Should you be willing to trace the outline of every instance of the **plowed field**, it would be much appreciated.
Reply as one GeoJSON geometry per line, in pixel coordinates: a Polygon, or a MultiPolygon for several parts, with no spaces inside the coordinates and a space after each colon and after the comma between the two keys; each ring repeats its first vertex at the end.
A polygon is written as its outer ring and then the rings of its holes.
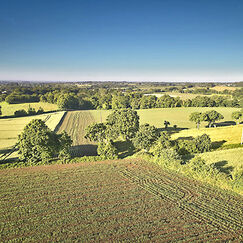
{"type": "Polygon", "coordinates": [[[0,227],[0,241],[4,242],[12,240],[18,242],[45,242],[68,241],[93,242],[122,241],[131,242],[144,240],[161,242],[176,241],[188,242],[197,241],[241,241],[243,218],[242,206],[243,200],[242,196],[234,196],[223,191],[217,190],[195,181],[188,179],[176,174],[166,172],[152,164],[138,160],[126,160],[64,165],[43,166],[19,169],[13,169],[0,171],[0,216],[1,220],[0,227]]]}

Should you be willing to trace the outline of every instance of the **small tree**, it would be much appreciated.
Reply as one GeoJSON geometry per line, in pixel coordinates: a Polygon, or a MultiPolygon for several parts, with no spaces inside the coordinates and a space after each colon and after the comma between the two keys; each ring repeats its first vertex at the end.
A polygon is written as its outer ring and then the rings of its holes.
{"type": "Polygon", "coordinates": [[[141,125],[137,133],[136,132],[136,136],[132,139],[134,146],[135,147],[139,149],[144,149],[148,150],[152,145],[158,138],[159,136],[159,132],[157,128],[148,124],[143,124],[145,125],[141,125]]]}
{"type": "Polygon", "coordinates": [[[198,129],[199,129],[201,121],[203,121],[203,117],[201,112],[194,112],[190,114],[189,120],[196,123],[198,129]]]}
{"type": "Polygon", "coordinates": [[[237,122],[237,124],[239,124],[242,117],[243,117],[243,113],[239,111],[235,111],[237,112],[233,112],[232,115],[232,119],[236,120],[237,122]]]}
{"type": "Polygon", "coordinates": [[[208,122],[208,126],[211,127],[215,122],[216,121],[223,119],[224,119],[224,116],[216,111],[214,110],[210,110],[212,111],[208,111],[204,113],[204,120],[208,122]]]}
{"type": "Polygon", "coordinates": [[[0,105],[0,115],[2,115],[2,110],[1,109],[2,107],[0,105]]]}
{"type": "Polygon", "coordinates": [[[170,122],[165,120],[164,122],[165,128],[166,130],[170,124],[170,122]]]}

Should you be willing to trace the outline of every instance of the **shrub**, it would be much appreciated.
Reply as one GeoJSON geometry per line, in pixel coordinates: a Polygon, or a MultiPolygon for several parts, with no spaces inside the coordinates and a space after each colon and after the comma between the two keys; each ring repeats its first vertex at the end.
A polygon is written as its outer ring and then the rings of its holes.
{"type": "Polygon", "coordinates": [[[98,146],[97,151],[98,155],[99,155],[105,159],[114,159],[118,158],[118,154],[117,150],[112,141],[107,141],[109,142],[102,142],[98,143],[98,146]]]}
{"type": "Polygon", "coordinates": [[[28,111],[27,110],[28,115],[35,115],[36,113],[35,108],[33,108],[29,106],[28,111]]]}
{"type": "Polygon", "coordinates": [[[14,112],[14,116],[19,117],[23,116],[27,116],[27,112],[23,109],[19,110],[18,110],[14,112]]]}
{"type": "Polygon", "coordinates": [[[159,154],[155,156],[155,162],[160,165],[167,168],[171,169],[175,169],[176,170],[180,169],[181,165],[183,162],[181,158],[177,152],[173,149],[162,149],[159,153],[159,154]]]}
{"type": "Polygon", "coordinates": [[[178,140],[177,143],[177,147],[178,153],[182,155],[194,153],[201,153],[209,151],[212,147],[212,143],[210,138],[207,134],[203,134],[203,135],[197,137],[191,140],[178,140]]]}

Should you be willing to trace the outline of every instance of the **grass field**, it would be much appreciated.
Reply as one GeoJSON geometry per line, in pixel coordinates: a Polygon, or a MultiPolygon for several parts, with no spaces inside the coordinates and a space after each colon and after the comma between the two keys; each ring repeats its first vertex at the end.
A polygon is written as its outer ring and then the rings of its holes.
{"type": "Polygon", "coordinates": [[[201,135],[205,133],[208,134],[213,142],[219,142],[226,141],[222,144],[225,145],[234,144],[238,144],[242,141],[241,140],[243,125],[234,125],[236,126],[231,126],[212,128],[188,129],[180,131],[179,133],[176,133],[172,135],[172,139],[176,139],[180,137],[195,137],[201,135]]]}
{"type": "Polygon", "coordinates": [[[65,241],[72,242],[76,241],[83,242],[152,242],[203,242],[228,241],[241,242],[243,214],[241,208],[243,201],[242,197],[230,194],[223,191],[217,190],[195,181],[176,174],[166,172],[151,164],[137,160],[126,160],[121,161],[112,161],[65,165],[40,166],[29,168],[0,170],[0,207],[1,227],[0,242],[10,241],[19,242],[60,242],[65,241]]]}
{"type": "Polygon", "coordinates": [[[64,111],[59,111],[61,112],[57,112],[39,115],[33,116],[29,116],[16,118],[0,119],[0,149],[5,149],[12,146],[16,143],[18,135],[19,134],[21,133],[26,124],[27,124],[33,119],[41,119],[46,120],[46,124],[50,129],[54,130],[57,125],[64,114],[64,111]]]}
{"type": "Polygon", "coordinates": [[[222,167],[222,169],[226,170],[230,170],[234,168],[243,166],[243,145],[242,148],[240,148],[225,150],[209,152],[204,153],[200,155],[208,164],[217,163],[218,166],[222,167]]]}
{"type": "MultiPolygon", "coordinates": [[[[138,114],[140,117],[140,124],[148,123],[157,127],[160,128],[164,127],[164,120],[168,120],[171,124],[170,126],[176,125],[181,128],[194,128],[196,127],[195,123],[189,121],[189,117],[192,112],[204,112],[210,110],[215,110],[221,113],[224,117],[223,121],[232,121],[231,114],[235,111],[241,110],[237,108],[221,107],[179,107],[177,108],[165,108],[145,109],[137,110],[138,114]]],[[[102,110],[92,110],[90,111],[94,118],[96,122],[105,122],[106,118],[112,111],[102,110]]],[[[206,122],[201,125],[206,126],[207,124],[206,122]]]]}
{"type": "Polygon", "coordinates": [[[2,107],[2,115],[5,116],[10,116],[15,114],[13,113],[17,110],[24,109],[27,111],[29,107],[30,106],[36,109],[37,111],[39,107],[41,107],[45,110],[43,111],[53,111],[58,110],[58,108],[56,104],[44,103],[43,102],[31,103],[13,104],[9,104],[5,102],[0,102],[0,106],[2,107]]]}

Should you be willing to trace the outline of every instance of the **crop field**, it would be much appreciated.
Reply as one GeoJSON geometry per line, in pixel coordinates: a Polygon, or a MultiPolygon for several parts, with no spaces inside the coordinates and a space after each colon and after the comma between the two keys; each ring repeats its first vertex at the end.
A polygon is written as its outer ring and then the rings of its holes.
{"type": "Polygon", "coordinates": [[[32,116],[20,117],[16,118],[0,119],[0,149],[5,149],[12,146],[16,143],[18,135],[21,133],[26,124],[27,124],[33,119],[41,119],[45,120],[47,125],[50,129],[54,130],[57,125],[62,117],[63,117],[64,113],[63,111],[59,111],[61,112],[49,113],[40,115],[32,116]]]}
{"type": "Polygon", "coordinates": [[[77,164],[42,166],[18,169],[8,169],[0,171],[0,219],[0,242],[10,241],[19,242],[46,242],[69,241],[91,242],[123,241],[127,242],[136,241],[155,241],[160,242],[179,241],[183,242],[204,241],[230,241],[241,242],[243,215],[242,208],[243,198],[238,195],[229,194],[224,191],[215,189],[190,179],[185,178],[180,175],[166,172],[152,164],[138,160],[109,161],[77,164]]]}
{"type": "Polygon", "coordinates": [[[234,91],[239,87],[235,87],[221,86],[216,86],[210,89],[212,89],[218,91],[224,91],[225,90],[234,91]]]}
{"type": "Polygon", "coordinates": [[[30,103],[14,104],[9,104],[5,102],[0,102],[0,106],[2,107],[2,115],[5,116],[10,116],[15,114],[13,113],[17,110],[24,109],[27,111],[29,107],[30,106],[36,109],[37,111],[39,107],[41,107],[45,110],[43,111],[54,111],[58,110],[58,108],[56,104],[53,104],[41,102],[30,103]]]}
{"type": "Polygon", "coordinates": [[[223,170],[230,170],[234,168],[235,167],[239,167],[243,166],[243,145],[242,148],[238,148],[225,150],[209,152],[204,153],[199,156],[205,159],[206,163],[210,164],[215,163],[221,166],[223,170]]]}
{"type": "Polygon", "coordinates": [[[224,146],[225,145],[234,144],[238,144],[242,141],[241,140],[243,125],[234,125],[236,126],[231,126],[211,128],[205,128],[195,129],[197,128],[191,129],[183,130],[178,133],[176,133],[172,135],[172,139],[175,139],[185,137],[195,137],[201,135],[205,133],[208,134],[213,142],[222,142],[224,146]]]}
{"type": "Polygon", "coordinates": [[[85,128],[96,121],[91,112],[89,111],[69,111],[71,112],[67,112],[67,114],[60,127],[58,131],[59,133],[65,130],[71,137],[73,141],[73,153],[75,153],[75,155],[82,155],[80,154],[76,154],[79,152],[77,151],[82,151],[83,155],[92,155],[97,152],[96,151],[96,146],[91,142],[87,139],[84,138],[85,132],[85,128]]]}

